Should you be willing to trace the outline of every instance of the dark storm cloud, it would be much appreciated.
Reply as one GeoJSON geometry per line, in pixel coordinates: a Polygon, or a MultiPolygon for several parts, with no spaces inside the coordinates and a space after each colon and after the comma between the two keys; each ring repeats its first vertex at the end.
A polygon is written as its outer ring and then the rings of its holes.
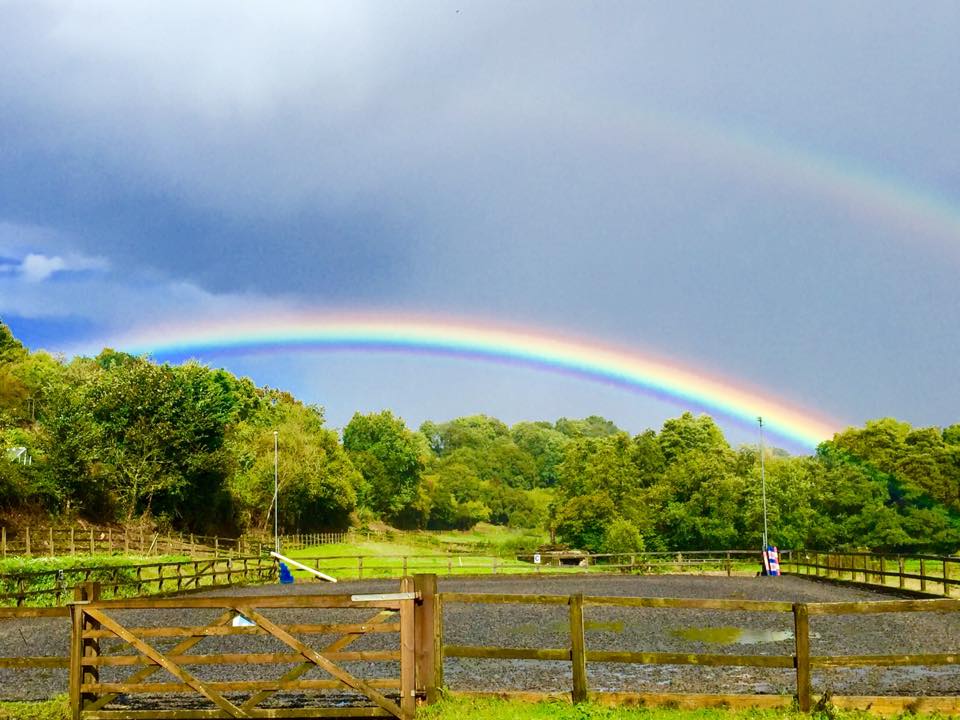
{"type": "MultiPolygon", "coordinates": [[[[956,357],[960,343],[944,309],[960,305],[953,257],[919,234],[852,212],[844,198],[759,173],[730,151],[718,159],[693,140],[697,128],[728,128],[892,176],[956,203],[960,194],[960,106],[956,102],[960,8],[952,2],[910,6],[819,3],[800,6],[626,3],[289,3],[276,10],[248,4],[23,3],[0,5],[5,61],[0,69],[0,219],[20,227],[46,227],[65,253],[108,259],[113,293],[129,278],[152,277],[142,303],[179,312],[193,303],[211,311],[268,300],[338,307],[359,305],[501,317],[559,326],[654,348],[778,389],[851,420],[892,413],[919,422],[946,422],[955,412],[959,391],[943,358],[956,357]]],[[[58,299],[31,295],[29,302],[55,312],[58,299]]],[[[55,254],[36,239],[25,251],[55,254]]]]}

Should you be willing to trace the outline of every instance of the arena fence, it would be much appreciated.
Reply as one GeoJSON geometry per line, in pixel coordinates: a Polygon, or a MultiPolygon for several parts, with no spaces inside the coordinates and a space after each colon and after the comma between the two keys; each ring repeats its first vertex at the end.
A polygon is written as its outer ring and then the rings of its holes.
{"type": "MultiPolygon", "coordinates": [[[[438,592],[435,574],[402,579],[399,592],[373,595],[302,595],[100,600],[96,584],[77,590],[77,599],[66,608],[0,608],[0,617],[70,617],[72,632],[68,657],[0,659],[0,667],[39,668],[69,668],[69,695],[74,720],[133,720],[141,718],[319,717],[324,716],[412,718],[416,698],[429,703],[440,697],[446,659],[461,658],[570,662],[570,700],[689,707],[786,707],[795,704],[805,712],[814,707],[810,671],[819,668],[845,668],[958,665],[960,654],[917,654],[818,656],[810,654],[810,617],[821,615],[931,612],[960,613],[959,599],[928,599],[870,602],[798,603],[728,599],[693,599],[438,592]],[[793,618],[794,651],[781,655],[743,655],[651,652],[641,648],[612,651],[591,648],[586,635],[584,614],[593,608],[663,608],[787,614],[793,618]],[[658,665],[730,666],[793,669],[796,695],[591,692],[587,670],[590,663],[624,663],[658,665]],[[444,609],[456,605],[498,604],[514,608],[519,615],[533,604],[566,608],[570,643],[562,647],[528,648],[452,645],[444,641],[444,609]],[[287,649],[283,652],[202,653],[197,647],[206,637],[268,635],[287,649]],[[322,612],[345,608],[377,610],[359,622],[316,622],[293,624],[270,615],[277,608],[322,612]],[[202,681],[187,668],[209,664],[262,666],[262,676],[254,680],[202,681]],[[321,700],[281,711],[262,704],[276,692],[312,693],[329,691],[349,693],[333,707],[321,700]],[[361,679],[341,665],[352,661],[399,663],[399,676],[361,679]],[[169,626],[160,611],[218,610],[222,613],[205,625],[169,626]],[[396,633],[399,645],[391,650],[351,651],[345,648],[368,633],[396,633]],[[133,709],[116,699],[145,694],[171,699],[149,710],[133,709]],[[127,625],[122,610],[157,610],[159,624],[127,625]],[[131,674],[118,682],[100,681],[101,667],[131,667],[131,674]],[[110,638],[125,643],[121,653],[100,653],[99,641],[110,638]],[[206,709],[184,709],[177,697],[206,702],[206,709]],[[149,682],[150,676],[163,668],[175,681],[149,682]],[[305,674],[318,668],[326,673],[323,679],[304,679],[305,674]],[[177,641],[171,649],[160,651],[158,640],[177,641]],[[305,638],[326,635],[325,646],[305,638]],[[276,678],[278,664],[289,668],[276,678]],[[341,636],[329,644],[329,635],[341,636]]],[[[960,696],[832,696],[829,701],[836,707],[866,709],[882,715],[909,711],[960,714],[960,696]]],[[[533,700],[558,697],[550,693],[520,693],[513,696],[533,700]]],[[[511,694],[507,691],[458,695],[511,694]]]]}
{"type": "Polygon", "coordinates": [[[837,552],[794,551],[784,554],[781,564],[785,571],[795,574],[858,582],[938,594],[949,597],[953,593],[952,588],[960,585],[960,557],[954,556],[920,555],[890,555],[862,552],[837,552]]]}

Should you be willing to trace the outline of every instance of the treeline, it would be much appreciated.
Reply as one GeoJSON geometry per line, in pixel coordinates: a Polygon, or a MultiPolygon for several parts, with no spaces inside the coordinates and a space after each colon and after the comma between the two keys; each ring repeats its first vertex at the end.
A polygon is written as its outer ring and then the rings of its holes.
{"type": "MultiPolygon", "coordinates": [[[[330,530],[378,519],[401,527],[466,529],[480,522],[548,529],[559,543],[593,551],[681,550],[757,546],[762,534],[760,465],[757,447],[731,448],[711,417],[685,414],[633,438],[602,417],[508,425],[487,416],[472,416],[412,429],[389,412],[355,415],[340,436],[324,424],[322,408],[303,404],[289,394],[193,362],[173,366],[105,349],[99,356],[63,362],[42,352],[29,352],[0,323],[0,442],[3,448],[26,447],[25,457],[0,462],[0,510],[24,510],[110,522],[147,516],[174,529],[225,534],[269,527],[272,517],[275,431],[279,438],[280,524],[288,532],[330,530]]],[[[955,551],[960,545],[960,426],[917,429],[887,418],[838,434],[810,456],[793,457],[775,449],[765,455],[770,541],[789,548],[869,547],[873,549],[955,551]]]]}

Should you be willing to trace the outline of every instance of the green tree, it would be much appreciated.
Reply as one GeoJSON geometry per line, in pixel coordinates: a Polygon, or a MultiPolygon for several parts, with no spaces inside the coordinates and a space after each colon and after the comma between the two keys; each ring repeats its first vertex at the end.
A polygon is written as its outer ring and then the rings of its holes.
{"type": "Polygon", "coordinates": [[[423,446],[406,426],[402,419],[394,416],[389,410],[365,415],[356,413],[343,431],[343,445],[355,466],[363,475],[367,487],[364,502],[367,506],[391,519],[399,519],[405,508],[414,505],[420,498],[419,487],[421,474],[424,468],[423,446]]]}

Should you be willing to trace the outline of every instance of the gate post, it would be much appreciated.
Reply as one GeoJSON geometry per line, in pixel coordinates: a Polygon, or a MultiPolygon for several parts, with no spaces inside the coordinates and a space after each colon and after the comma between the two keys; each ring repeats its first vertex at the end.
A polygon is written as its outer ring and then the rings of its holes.
{"type": "Polygon", "coordinates": [[[99,680],[99,670],[97,666],[85,666],[81,664],[84,658],[100,655],[99,640],[83,638],[83,631],[99,629],[99,623],[91,620],[86,615],[84,606],[88,603],[100,600],[100,582],[89,582],[75,587],[75,602],[71,606],[71,621],[72,619],[69,688],[71,713],[73,720],[79,720],[82,709],[94,696],[89,693],[82,693],[82,684],[97,683],[99,680]]]}
{"type": "Polygon", "coordinates": [[[440,621],[437,605],[437,576],[433,574],[415,574],[414,579],[414,589],[420,596],[414,611],[416,639],[416,690],[425,695],[427,703],[433,703],[438,699],[437,656],[437,626],[440,621]]]}
{"type": "MultiPolygon", "coordinates": [[[[416,671],[415,606],[415,600],[400,600],[400,647],[401,655],[400,670],[401,690],[400,707],[403,720],[413,720],[416,708],[416,671]]],[[[404,593],[414,592],[414,583],[412,578],[404,576],[401,580],[400,591],[404,593]]]]}

